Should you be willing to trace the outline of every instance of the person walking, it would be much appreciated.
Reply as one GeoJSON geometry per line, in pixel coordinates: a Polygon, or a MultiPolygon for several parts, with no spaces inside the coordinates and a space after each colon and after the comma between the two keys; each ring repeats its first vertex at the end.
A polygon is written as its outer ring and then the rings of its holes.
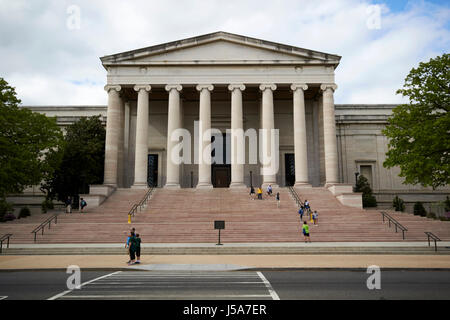
{"type": "Polygon", "coordinates": [[[129,253],[130,259],[128,265],[132,265],[135,264],[137,247],[137,243],[136,236],[134,233],[130,232],[129,247],[129,253]]]}
{"type": "Polygon", "coordinates": [[[278,191],[276,195],[277,204],[277,208],[280,208],[280,194],[278,191]]]}
{"type": "Polygon", "coordinates": [[[304,206],[305,210],[308,214],[309,216],[310,214],[310,206],[309,201],[305,199],[304,206]]]}
{"type": "Polygon", "coordinates": [[[271,196],[273,191],[272,188],[273,187],[269,184],[267,187],[267,192],[268,196],[271,196]]]}
{"type": "Polygon", "coordinates": [[[298,212],[300,216],[301,221],[303,221],[304,209],[304,208],[305,207],[301,206],[298,212]]]}
{"type": "Polygon", "coordinates": [[[72,202],[71,197],[67,197],[66,204],[66,213],[71,213],[72,209],[72,202]]]}
{"type": "Polygon", "coordinates": [[[140,264],[141,248],[141,239],[139,234],[136,234],[136,264],[140,264]]]}
{"type": "Polygon", "coordinates": [[[255,190],[253,186],[251,186],[250,191],[250,197],[253,201],[255,197],[255,190]]]}
{"type": "Polygon", "coordinates": [[[262,192],[263,194],[261,187],[258,187],[257,194],[259,200],[260,200],[264,199],[262,197],[262,192]]]}
{"type": "Polygon", "coordinates": [[[84,209],[87,205],[86,201],[82,198],[80,200],[80,211],[83,212],[84,212],[84,209]]]}
{"type": "Polygon", "coordinates": [[[309,229],[308,223],[305,220],[303,223],[302,230],[303,236],[304,234],[304,240],[306,244],[308,241],[308,239],[311,244],[309,229]]]}
{"type": "Polygon", "coordinates": [[[313,220],[315,226],[318,226],[318,215],[317,211],[314,211],[312,216],[313,220]]]}
{"type": "MultiPolygon", "coordinates": [[[[130,255],[130,242],[131,236],[135,234],[135,229],[134,227],[130,230],[130,234],[127,237],[127,238],[126,242],[125,247],[127,250],[127,254],[130,255]]],[[[131,259],[126,263],[131,263],[131,259]]],[[[127,234],[126,230],[125,233],[126,234],[127,234]]]]}

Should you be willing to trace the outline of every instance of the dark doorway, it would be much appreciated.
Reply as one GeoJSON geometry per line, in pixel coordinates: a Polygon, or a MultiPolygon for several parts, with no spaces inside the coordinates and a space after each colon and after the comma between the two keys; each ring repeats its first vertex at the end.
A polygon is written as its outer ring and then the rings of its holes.
{"type": "Polygon", "coordinates": [[[158,155],[156,154],[149,154],[148,157],[148,175],[147,180],[149,188],[150,187],[157,187],[158,185],[158,155]]]}
{"type": "Polygon", "coordinates": [[[213,144],[212,147],[213,148],[211,154],[212,160],[211,171],[212,181],[213,187],[218,188],[228,188],[231,182],[231,164],[230,147],[231,139],[230,141],[231,136],[224,133],[222,134],[218,134],[212,135],[211,140],[213,144]]]}
{"type": "Polygon", "coordinates": [[[285,156],[285,176],[286,186],[293,186],[295,183],[295,155],[286,153],[285,156]]]}

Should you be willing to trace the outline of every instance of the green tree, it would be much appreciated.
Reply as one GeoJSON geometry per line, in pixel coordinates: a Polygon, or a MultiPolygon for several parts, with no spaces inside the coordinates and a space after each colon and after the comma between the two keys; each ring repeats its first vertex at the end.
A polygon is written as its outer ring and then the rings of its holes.
{"type": "Polygon", "coordinates": [[[43,114],[35,113],[27,109],[18,106],[22,102],[18,99],[14,88],[10,86],[3,78],[0,78],[0,200],[5,201],[6,195],[14,193],[21,193],[28,186],[37,185],[42,181],[44,171],[49,171],[48,167],[49,165],[45,155],[50,151],[57,149],[60,144],[62,137],[62,133],[56,122],[56,119],[47,117],[43,114]]]}
{"type": "Polygon", "coordinates": [[[88,193],[90,184],[99,184],[103,183],[104,163],[105,137],[106,133],[99,116],[88,118],[84,117],[68,127],[64,139],[63,147],[49,155],[49,160],[54,166],[55,170],[47,173],[45,181],[42,185],[42,189],[48,194],[48,198],[64,201],[69,197],[77,197],[79,194],[88,193]]]}
{"type": "Polygon", "coordinates": [[[434,189],[450,183],[450,141],[449,137],[450,127],[450,54],[445,54],[432,59],[426,63],[420,63],[418,68],[413,68],[405,79],[404,88],[397,91],[397,93],[409,98],[409,104],[397,105],[388,121],[388,125],[383,132],[389,139],[387,157],[383,165],[388,168],[399,166],[401,170],[400,176],[405,178],[404,184],[420,184],[424,186],[430,186],[434,189]]]}
{"type": "Polygon", "coordinates": [[[362,175],[361,174],[358,178],[355,188],[355,192],[362,192],[362,197],[363,207],[375,207],[377,206],[377,202],[375,196],[373,196],[373,193],[367,178],[366,178],[362,175]]]}

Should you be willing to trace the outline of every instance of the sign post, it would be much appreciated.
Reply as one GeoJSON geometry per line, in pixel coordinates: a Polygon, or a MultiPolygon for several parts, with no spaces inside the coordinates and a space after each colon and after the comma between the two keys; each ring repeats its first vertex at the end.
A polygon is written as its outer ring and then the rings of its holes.
{"type": "Polygon", "coordinates": [[[215,221],[214,222],[214,228],[219,230],[218,239],[218,243],[215,245],[222,245],[220,241],[220,231],[221,229],[225,229],[225,221],[217,220],[215,221]]]}

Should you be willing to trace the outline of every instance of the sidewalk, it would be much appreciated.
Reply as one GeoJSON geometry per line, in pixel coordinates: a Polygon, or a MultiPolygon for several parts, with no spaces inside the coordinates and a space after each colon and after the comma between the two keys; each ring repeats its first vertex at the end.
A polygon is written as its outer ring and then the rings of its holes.
{"type": "MultiPolygon", "coordinates": [[[[372,265],[376,265],[382,268],[445,269],[450,269],[450,255],[320,255],[304,255],[150,255],[141,257],[141,266],[145,266],[149,270],[233,270],[242,268],[261,269],[326,268],[352,268],[366,268],[372,265]]],[[[61,269],[65,269],[70,265],[76,265],[83,269],[118,269],[127,268],[128,255],[104,255],[100,256],[74,255],[28,256],[0,256],[0,270],[61,269]]]]}
{"type": "MultiPolygon", "coordinates": [[[[450,242],[438,242],[440,253],[434,254],[434,243],[428,248],[428,241],[422,242],[361,242],[271,243],[231,243],[218,246],[212,243],[180,243],[158,244],[143,244],[141,263],[137,267],[149,270],[226,270],[249,269],[336,268],[366,268],[371,265],[376,265],[382,268],[450,269],[450,254],[448,254],[450,242]]],[[[123,243],[115,244],[11,244],[9,249],[5,249],[0,257],[0,270],[65,269],[70,265],[76,265],[83,269],[117,269],[128,268],[126,250],[123,243]],[[8,256],[8,251],[17,253],[8,256]],[[24,254],[17,254],[21,249],[24,254]]]]}

